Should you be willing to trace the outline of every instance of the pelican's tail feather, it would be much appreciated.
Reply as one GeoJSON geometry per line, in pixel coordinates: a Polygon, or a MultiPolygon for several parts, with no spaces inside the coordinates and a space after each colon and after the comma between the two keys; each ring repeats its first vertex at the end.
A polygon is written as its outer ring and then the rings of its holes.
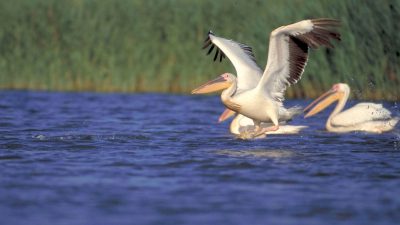
{"type": "Polygon", "coordinates": [[[396,117],[398,116],[394,117],[390,120],[390,122],[393,127],[396,127],[397,123],[400,121],[400,117],[396,117]]]}
{"type": "Polygon", "coordinates": [[[279,117],[280,117],[279,121],[281,122],[286,121],[290,121],[292,118],[293,117],[302,113],[302,107],[298,106],[295,106],[287,109],[283,107],[282,106],[279,110],[279,117]]]}
{"type": "Polygon", "coordinates": [[[296,106],[292,107],[288,109],[287,110],[289,117],[291,118],[297,115],[301,115],[299,114],[303,113],[303,108],[300,106],[296,106]]]}

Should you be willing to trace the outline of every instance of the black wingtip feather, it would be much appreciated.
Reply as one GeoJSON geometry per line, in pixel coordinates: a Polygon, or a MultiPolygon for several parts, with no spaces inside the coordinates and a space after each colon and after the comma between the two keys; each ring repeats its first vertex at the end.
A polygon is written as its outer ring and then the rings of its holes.
{"type": "Polygon", "coordinates": [[[210,39],[208,39],[210,38],[206,39],[204,44],[202,48],[203,49],[204,49],[211,45],[212,44],[210,39]]]}
{"type": "Polygon", "coordinates": [[[218,54],[220,50],[217,48],[216,51],[214,58],[214,60],[215,62],[218,56],[218,54]]]}
{"type": "Polygon", "coordinates": [[[215,45],[212,44],[208,52],[207,53],[208,56],[213,50],[215,46],[215,45]]]}
{"type": "Polygon", "coordinates": [[[207,55],[211,54],[214,49],[216,49],[216,50],[213,61],[217,61],[219,56],[219,61],[222,62],[222,60],[226,57],[222,50],[217,47],[211,40],[211,35],[214,36],[214,33],[210,30],[209,29],[207,37],[204,42],[205,42],[202,48],[203,49],[207,49],[205,48],[210,47],[207,52],[207,55]]]}

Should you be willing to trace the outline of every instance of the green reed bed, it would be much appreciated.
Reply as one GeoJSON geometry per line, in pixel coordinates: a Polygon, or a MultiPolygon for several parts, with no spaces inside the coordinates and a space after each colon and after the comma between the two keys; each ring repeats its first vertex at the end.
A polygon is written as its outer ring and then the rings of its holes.
{"type": "Polygon", "coordinates": [[[215,64],[201,47],[209,29],[220,35],[252,46],[260,66],[264,68],[266,61],[268,35],[276,27],[307,18],[329,17],[340,19],[343,24],[341,31],[343,41],[335,44],[336,48],[331,50],[323,49],[313,50],[302,80],[296,85],[288,89],[287,97],[314,97],[326,90],[335,82],[348,82],[353,89],[354,97],[359,98],[398,100],[400,95],[400,55],[400,1],[395,0],[339,1],[288,0],[276,1],[244,1],[213,0],[191,1],[182,0],[116,1],[75,0],[68,1],[49,0],[38,0],[22,1],[0,1],[0,89],[29,89],[75,91],[134,92],[162,92],[189,93],[192,88],[211,78],[224,72],[235,72],[228,60],[215,64]]]}

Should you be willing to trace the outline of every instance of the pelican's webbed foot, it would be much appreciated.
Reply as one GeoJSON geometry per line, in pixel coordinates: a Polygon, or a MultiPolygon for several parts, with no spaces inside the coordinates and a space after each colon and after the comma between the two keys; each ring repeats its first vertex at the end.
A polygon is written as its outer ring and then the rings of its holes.
{"type": "Polygon", "coordinates": [[[275,126],[265,127],[267,128],[262,128],[260,131],[260,133],[265,133],[271,131],[277,131],[279,129],[279,125],[273,125],[275,126]]]}
{"type": "Polygon", "coordinates": [[[264,138],[267,136],[266,132],[273,131],[275,131],[279,129],[279,125],[274,125],[276,126],[265,127],[267,128],[262,128],[258,126],[251,130],[245,130],[240,133],[240,134],[236,136],[240,139],[246,140],[258,138],[264,138]]]}
{"type": "Polygon", "coordinates": [[[249,140],[257,138],[262,138],[266,137],[266,134],[255,134],[254,132],[250,132],[246,131],[247,132],[243,132],[236,136],[238,138],[244,140],[249,140]]]}

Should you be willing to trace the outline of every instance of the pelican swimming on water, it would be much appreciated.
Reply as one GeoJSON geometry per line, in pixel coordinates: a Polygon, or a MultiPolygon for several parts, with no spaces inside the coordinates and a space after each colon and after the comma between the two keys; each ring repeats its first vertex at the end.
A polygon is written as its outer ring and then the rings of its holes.
{"type": "Polygon", "coordinates": [[[339,21],[331,19],[311,19],[280,27],[271,32],[269,45],[268,60],[264,73],[257,65],[251,48],[242,44],[216,36],[210,31],[204,47],[211,46],[208,54],[217,46],[214,61],[219,57],[220,61],[226,56],[230,59],[237,73],[237,77],[229,73],[224,73],[217,78],[208,82],[192,91],[193,94],[208,93],[225,89],[221,95],[222,102],[229,109],[252,119],[254,124],[254,128],[251,137],[256,137],[270,131],[275,131],[279,129],[279,120],[287,109],[283,107],[284,93],[286,87],[297,82],[301,77],[308,58],[308,53],[309,47],[314,48],[321,46],[333,47],[329,40],[333,39],[340,40],[340,35],[334,28],[339,26],[339,21]],[[261,127],[261,122],[272,122],[273,125],[266,127],[261,127]]]}
{"type": "MultiPolygon", "coordinates": [[[[238,113],[231,122],[229,127],[230,133],[241,139],[247,139],[252,138],[251,131],[254,130],[254,124],[253,120],[238,113]]],[[[308,126],[292,125],[284,125],[279,127],[279,129],[275,131],[267,131],[264,135],[275,134],[296,134],[308,126]]],[[[286,110],[287,114],[283,114],[279,119],[279,123],[285,123],[291,120],[293,116],[297,115],[303,112],[302,107],[295,106],[287,110],[282,107],[281,110],[286,110]]],[[[221,119],[225,120],[228,118],[223,114],[233,112],[233,116],[236,112],[226,109],[219,119],[219,122],[222,122],[221,119]]],[[[259,125],[262,127],[267,127],[272,125],[271,121],[267,122],[264,122],[259,125]]]]}
{"type": "Polygon", "coordinates": [[[322,95],[305,108],[306,111],[313,107],[305,116],[306,118],[314,115],[321,111],[337,100],[338,101],[337,105],[329,117],[326,123],[326,128],[328,131],[342,133],[354,131],[362,131],[374,133],[380,133],[392,130],[398,122],[400,118],[391,116],[391,112],[382,106],[382,104],[370,103],[359,103],[352,107],[344,111],[342,111],[348,99],[350,92],[350,87],[344,83],[339,83],[332,86],[330,90],[322,95]]]}
{"type": "MultiPolygon", "coordinates": [[[[251,131],[254,130],[254,124],[253,120],[240,114],[238,114],[232,110],[226,109],[221,115],[218,122],[223,122],[231,116],[237,114],[231,122],[229,129],[231,134],[233,134],[237,137],[241,139],[249,139],[253,137],[251,131]]],[[[265,132],[265,135],[261,134],[258,138],[263,137],[268,134],[295,134],[299,133],[303,129],[308,127],[306,126],[284,125],[285,126],[280,126],[278,130],[274,131],[269,131],[265,132]]],[[[293,116],[297,115],[303,112],[302,107],[294,106],[294,107],[287,109],[281,106],[280,110],[285,110],[280,114],[279,123],[285,123],[290,120],[291,120],[293,116]]],[[[272,122],[270,121],[268,122],[264,122],[260,124],[261,127],[265,127],[272,126],[272,122]]]]}
{"type": "MultiPolygon", "coordinates": [[[[254,124],[253,120],[240,114],[238,114],[232,121],[230,125],[230,132],[235,135],[239,138],[243,139],[247,139],[252,137],[251,131],[254,130],[254,124]]],[[[271,134],[275,135],[284,134],[297,134],[302,130],[306,128],[307,128],[307,126],[295,125],[280,125],[278,130],[274,131],[268,131],[264,134],[266,135],[270,135],[271,134]]],[[[272,123],[261,123],[260,127],[267,127],[272,125],[272,123]]],[[[263,134],[259,136],[260,137],[264,136],[263,135],[263,134]]]]}

